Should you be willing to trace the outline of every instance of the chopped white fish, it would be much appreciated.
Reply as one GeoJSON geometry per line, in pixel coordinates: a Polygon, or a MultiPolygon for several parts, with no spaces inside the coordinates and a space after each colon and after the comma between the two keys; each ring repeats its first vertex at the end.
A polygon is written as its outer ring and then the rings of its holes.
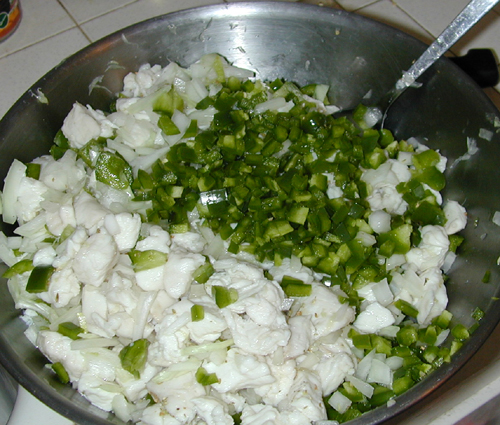
{"type": "Polygon", "coordinates": [[[448,200],[444,206],[443,209],[446,218],[446,222],[444,225],[447,234],[451,235],[456,233],[464,229],[467,223],[467,213],[464,207],[457,202],[453,200],[448,200]]]}
{"type": "Polygon", "coordinates": [[[414,266],[419,271],[424,271],[430,268],[438,267],[442,267],[450,244],[446,230],[442,226],[428,225],[422,228],[420,232],[422,239],[418,247],[411,248],[409,252],[405,254],[407,262],[414,266]]]}
{"type": "Polygon", "coordinates": [[[139,214],[121,213],[115,215],[111,214],[106,215],[104,219],[104,225],[109,234],[114,238],[118,251],[128,251],[135,247],[139,234],[141,226],[141,219],[139,214]]]}
{"type": "Polygon", "coordinates": [[[377,302],[373,302],[368,305],[357,317],[353,324],[358,330],[364,333],[375,333],[382,329],[395,323],[395,319],[391,311],[381,305],[377,302]]]}
{"type": "Polygon", "coordinates": [[[205,258],[200,254],[192,253],[180,249],[170,252],[164,271],[164,288],[169,295],[174,298],[179,298],[185,294],[193,280],[192,275],[196,269],[205,263],[205,258]]]}
{"type": "Polygon", "coordinates": [[[228,412],[228,408],[226,404],[211,396],[206,396],[202,397],[199,397],[192,400],[194,404],[196,412],[201,419],[208,425],[230,425],[234,424],[234,420],[228,412]]]}
{"type": "Polygon", "coordinates": [[[203,365],[208,373],[215,373],[219,379],[218,383],[212,385],[218,392],[234,392],[246,388],[254,388],[273,383],[275,379],[270,372],[269,366],[255,355],[247,354],[235,348],[228,350],[226,361],[219,365],[213,362],[208,362],[203,365]]]}
{"type": "Polygon", "coordinates": [[[72,109],[63,122],[62,131],[68,140],[73,148],[82,148],[88,141],[102,137],[111,137],[113,133],[112,126],[107,120],[102,112],[95,111],[78,103],[75,103],[72,109]]]}
{"type": "Polygon", "coordinates": [[[118,253],[116,244],[111,236],[105,233],[96,233],[88,238],[84,243],[76,255],[73,261],[73,270],[79,280],[86,285],[100,286],[109,275],[112,269],[118,260],[118,253]]]}

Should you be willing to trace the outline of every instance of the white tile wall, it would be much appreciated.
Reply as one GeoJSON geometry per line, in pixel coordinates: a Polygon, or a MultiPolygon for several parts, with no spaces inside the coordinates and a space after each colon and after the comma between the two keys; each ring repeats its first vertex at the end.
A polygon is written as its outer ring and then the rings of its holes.
{"type": "Polygon", "coordinates": [[[60,4],[64,7],[69,15],[74,19],[77,24],[83,23],[115,10],[119,9],[129,4],[136,2],[138,0],[88,0],[84,1],[78,0],[60,0],[60,4]]]}
{"type": "MultiPolygon", "coordinates": [[[[221,0],[138,0],[97,18],[89,21],[81,25],[81,29],[92,41],[96,41],[104,36],[133,24],[159,15],[193,7],[224,2],[221,0]]],[[[81,2],[83,0],[73,0],[81,2]]]]}
{"type": "MultiPolygon", "coordinates": [[[[46,73],[67,57],[84,47],[89,43],[87,39],[78,28],[74,27],[70,29],[17,51],[0,59],[0,88],[1,92],[0,99],[0,116],[3,116],[15,101],[46,73]]],[[[16,41],[15,34],[5,42],[16,41]]]]}
{"type": "Polygon", "coordinates": [[[433,40],[432,35],[411,16],[402,9],[392,0],[381,0],[357,10],[356,13],[363,15],[391,26],[399,29],[428,44],[433,40]]]}
{"type": "Polygon", "coordinates": [[[0,44],[0,58],[16,52],[69,29],[75,26],[73,19],[65,11],[57,0],[31,1],[27,1],[21,2],[23,17],[19,26],[14,34],[6,40],[0,44]]]}

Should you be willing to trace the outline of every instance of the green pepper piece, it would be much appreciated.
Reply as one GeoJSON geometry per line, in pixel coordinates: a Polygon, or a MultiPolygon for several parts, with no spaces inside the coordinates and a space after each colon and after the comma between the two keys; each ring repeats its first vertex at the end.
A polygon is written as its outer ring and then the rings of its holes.
{"type": "Polygon", "coordinates": [[[465,326],[461,324],[457,324],[451,329],[451,333],[455,339],[462,342],[466,340],[470,337],[470,333],[469,332],[465,326]]]}
{"type": "Polygon", "coordinates": [[[202,305],[194,304],[191,308],[191,320],[194,322],[200,321],[204,319],[204,308],[202,305]]]}
{"type": "Polygon", "coordinates": [[[149,343],[148,339],[139,339],[125,347],[120,351],[119,356],[121,363],[122,367],[133,375],[136,379],[140,379],[140,371],[144,366],[147,360],[149,343]]]}
{"type": "Polygon", "coordinates": [[[411,326],[403,326],[397,333],[396,339],[400,345],[408,347],[417,342],[418,338],[418,332],[415,327],[411,326]]]}
{"type": "Polygon", "coordinates": [[[342,385],[342,386],[339,390],[342,394],[355,403],[358,402],[362,402],[366,400],[366,397],[349,382],[345,381],[342,385]]]}
{"type": "Polygon", "coordinates": [[[478,307],[476,307],[471,315],[471,317],[477,321],[479,321],[483,319],[485,314],[483,310],[478,307]]]}
{"type": "Polygon", "coordinates": [[[373,406],[380,406],[387,403],[390,399],[394,397],[395,394],[393,390],[390,389],[380,385],[378,385],[376,383],[373,394],[370,400],[370,404],[373,406]]]}
{"type": "Polygon", "coordinates": [[[222,286],[214,285],[212,288],[212,293],[215,299],[216,304],[220,308],[224,308],[238,300],[238,294],[235,288],[227,288],[222,286]]]}
{"type": "Polygon", "coordinates": [[[170,136],[180,134],[180,130],[177,126],[168,115],[161,115],[158,121],[158,126],[163,132],[166,136],[170,136]]]}
{"type": "Polygon", "coordinates": [[[230,111],[237,102],[238,101],[237,97],[233,95],[223,91],[221,91],[218,96],[214,103],[214,107],[219,111],[224,112],[230,111]]]}
{"type": "Polygon", "coordinates": [[[61,383],[65,384],[69,383],[70,380],[69,375],[63,365],[59,362],[54,362],[51,366],[57,377],[61,383]]]}
{"type": "Polygon", "coordinates": [[[196,137],[198,133],[198,125],[197,120],[191,120],[191,121],[188,127],[185,132],[183,137],[187,139],[196,137]]]}
{"type": "Polygon", "coordinates": [[[387,339],[381,336],[375,334],[371,334],[370,336],[371,340],[371,344],[374,349],[375,349],[377,353],[382,353],[388,356],[390,356],[392,352],[392,346],[391,342],[387,339]]]}
{"type": "Polygon", "coordinates": [[[411,317],[417,317],[418,313],[418,310],[405,300],[399,299],[393,305],[397,308],[404,314],[411,317]]]}
{"type": "Polygon", "coordinates": [[[26,291],[30,293],[37,293],[46,292],[48,289],[51,277],[55,270],[55,268],[51,266],[36,266],[31,272],[31,273],[26,286],[26,291]]]}
{"type": "Polygon", "coordinates": [[[491,270],[486,270],[484,274],[482,279],[481,280],[482,283],[488,283],[490,282],[491,274],[491,270]]]}
{"type": "Polygon", "coordinates": [[[102,138],[92,139],[77,151],[78,157],[82,159],[89,167],[94,167],[97,159],[99,155],[104,149],[106,145],[106,139],[102,138]]]}
{"type": "Polygon", "coordinates": [[[40,176],[41,166],[41,164],[37,163],[27,163],[26,166],[26,176],[33,179],[38,180],[40,176]]]}
{"type": "Polygon", "coordinates": [[[54,143],[51,147],[50,149],[50,153],[53,157],[56,161],[57,160],[63,157],[66,151],[70,148],[68,139],[63,134],[62,130],[59,130],[54,138],[54,143]]]}
{"type": "Polygon", "coordinates": [[[184,101],[173,86],[169,91],[162,91],[158,93],[156,98],[153,103],[153,111],[160,114],[165,114],[171,117],[176,109],[182,111],[184,108],[184,101]]]}
{"type": "Polygon", "coordinates": [[[241,418],[242,412],[239,412],[232,415],[231,416],[233,420],[234,424],[235,425],[241,425],[241,418]]]}
{"type": "Polygon", "coordinates": [[[207,262],[197,268],[193,273],[193,277],[195,281],[201,284],[206,283],[215,271],[213,265],[209,262],[207,260],[207,262]]]}
{"type": "Polygon", "coordinates": [[[16,263],[9,268],[3,273],[2,277],[9,279],[16,275],[26,273],[24,272],[32,271],[34,267],[33,264],[32,260],[28,259],[24,259],[16,263]]]}
{"type": "Polygon", "coordinates": [[[457,249],[462,243],[464,241],[464,237],[460,235],[454,234],[448,236],[450,243],[449,249],[450,251],[455,253],[457,249]]]}
{"type": "Polygon", "coordinates": [[[392,386],[393,390],[396,395],[399,395],[405,392],[415,384],[415,381],[409,376],[406,376],[406,375],[399,378],[394,379],[392,386]]]}
{"type": "Polygon", "coordinates": [[[351,337],[352,342],[355,347],[362,350],[368,350],[368,351],[372,350],[372,342],[371,338],[369,334],[356,334],[351,337]]]}
{"type": "Polygon", "coordinates": [[[101,152],[98,157],[95,168],[95,174],[97,180],[119,190],[127,189],[133,183],[133,175],[131,166],[118,154],[105,151],[107,152],[101,152]]]}
{"type": "Polygon", "coordinates": [[[55,136],[53,141],[56,146],[66,149],[69,149],[70,147],[69,141],[66,137],[62,131],[63,130],[58,130],[55,136]]]}
{"type": "Polygon", "coordinates": [[[288,213],[288,219],[290,222],[302,225],[306,222],[308,216],[309,210],[309,208],[304,206],[298,205],[293,205],[288,213]]]}
{"type": "Polygon", "coordinates": [[[217,375],[214,373],[208,373],[204,368],[200,366],[196,372],[195,376],[198,383],[199,383],[204,386],[206,386],[220,382],[219,381],[217,375]]]}
{"type": "Polygon", "coordinates": [[[439,316],[433,319],[432,323],[438,326],[442,329],[448,329],[450,325],[451,320],[453,316],[451,312],[444,310],[439,316]]]}
{"type": "Polygon", "coordinates": [[[436,325],[431,325],[426,328],[419,330],[419,340],[429,345],[433,345],[437,342],[437,337],[440,331],[436,325]]]}
{"type": "Polygon", "coordinates": [[[80,337],[79,335],[85,331],[80,327],[71,322],[63,322],[65,323],[60,323],[58,327],[58,332],[63,335],[75,340],[79,339],[80,337]]]}
{"type": "Polygon", "coordinates": [[[424,201],[418,205],[411,215],[413,221],[418,223],[423,226],[428,225],[437,225],[441,226],[445,224],[446,218],[444,212],[438,205],[432,204],[428,201],[424,201]]]}
{"type": "Polygon", "coordinates": [[[229,76],[227,79],[226,83],[228,88],[232,91],[235,92],[239,91],[241,88],[242,82],[238,77],[234,76],[229,76]]]}
{"type": "Polygon", "coordinates": [[[404,224],[388,232],[379,235],[379,242],[382,246],[387,240],[394,244],[393,253],[398,254],[406,254],[410,250],[411,246],[411,235],[413,230],[411,224],[404,224]]]}
{"type": "Polygon", "coordinates": [[[428,167],[423,169],[416,172],[414,176],[419,182],[425,183],[434,190],[439,191],[443,190],[446,184],[446,180],[444,174],[435,167],[428,167]]]}
{"type": "Polygon", "coordinates": [[[290,276],[284,275],[280,283],[282,287],[285,294],[289,297],[301,297],[310,296],[312,292],[312,285],[306,284],[301,280],[290,276]]]}
{"type": "Polygon", "coordinates": [[[276,220],[269,222],[264,233],[264,237],[268,240],[276,238],[287,234],[293,232],[293,228],[287,220],[276,220]]]}
{"type": "Polygon", "coordinates": [[[155,250],[147,250],[143,251],[135,250],[131,250],[128,255],[132,262],[135,271],[137,272],[146,270],[161,266],[165,264],[168,258],[168,254],[155,250]]]}
{"type": "Polygon", "coordinates": [[[428,149],[412,156],[412,161],[417,169],[424,169],[430,167],[435,167],[439,163],[440,159],[439,153],[432,149],[428,149]]]}
{"type": "Polygon", "coordinates": [[[195,108],[198,110],[204,110],[213,105],[214,104],[214,100],[210,97],[208,96],[201,100],[197,103],[195,108]]]}

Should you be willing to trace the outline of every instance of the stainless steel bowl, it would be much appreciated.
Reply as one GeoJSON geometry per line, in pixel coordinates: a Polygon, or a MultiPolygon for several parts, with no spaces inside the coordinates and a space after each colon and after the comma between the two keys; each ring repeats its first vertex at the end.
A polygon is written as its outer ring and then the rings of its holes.
{"type": "MultiPolygon", "coordinates": [[[[146,62],[164,65],[173,60],[185,67],[206,53],[218,52],[237,65],[255,70],[258,77],[267,80],[282,77],[300,84],[318,82],[330,84],[333,103],[343,107],[354,107],[369,91],[374,101],[389,88],[426,46],[400,31],[351,13],[304,4],[259,2],[216,5],[172,13],[126,28],[91,45],[62,63],[36,83],[9,111],[0,124],[0,177],[2,181],[14,157],[25,162],[47,152],[54,136],[75,101],[105,109],[115,93],[120,90],[123,76],[146,62]],[[48,104],[40,102],[32,95],[40,90],[48,100],[48,104]],[[103,80],[90,92],[89,87],[97,76],[103,80]]],[[[454,264],[448,286],[451,310],[457,321],[472,325],[471,312],[478,306],[486,313],[479,327],[453,360],[397,399],[393,406],[376,409],[351,424],[375,424],[394,417],[427,396],[469,360],[488,337],[500,319],[497,297],[500,293],[497,259],[500,254],[499,228],[491,220],[493,213],[500,209],[500,168],[497,163],[500,153],[500,113],[472,80],[447,59],[442,59],[424,75],[422,88],[408,90],[391,109],[386,125],[400,138],[417,137],[446,155],[452,164],[467,151],[467,138],[475,139],[480,150],[468,160],[456,163],[448,172],[448,183],[445,194],[462,203],[469,210],[469,223],[464,232],[466,239],[459,260],[454,264]],[[481,128],[492,132],[491,141],[480,137],[481,128]],[[487,269],[491,271],[490,284],[480,282],[487,269]]],[[[81,425],[124,424],[115,417],[92,406],[70,387],[59,384],[44,367],[45,360],[23,335],[25,326],[18,316],[5,284],[0,286],[0,361],[20,384],[53,409],[81,425]]],[[[3,232],[13,230],[4,225],[3,232]]]]}

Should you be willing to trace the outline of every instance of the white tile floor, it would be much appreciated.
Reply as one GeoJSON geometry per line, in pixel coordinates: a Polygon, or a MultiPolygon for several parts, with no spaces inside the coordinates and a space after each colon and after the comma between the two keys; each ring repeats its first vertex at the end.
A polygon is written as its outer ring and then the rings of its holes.
{"type": "MultiPolygon", "coordinates": [[[[19,27],[11,37],[0,44],[0,118],[4,115],[13,103],[41,77],[65,58],[101,37],[129,25],[157,15],[200,5],[223,2],[227,0],[20,0],[23,11],[23,18],[19,27]]],[[[429,44],[469,0],[301,0],[306,2],[344,9],[367,16],[398,28],[429,44]]],[[[464,54],[472,47],[492,48],[500,55],[500,6],[496,6],[481,22],[451,50],[456,54],[464,54]]],[[[34,409],[36,416],[29,419],[24,416],[18,417],[16,424],[33,423],[60,425],[68,425],[68,421],[59,416],[43,410],[40,406],[34,409]],[[48,415],[42,418],[41,413],[48,415]]],[[[500,110],[500,84],[495,89],[486,90],[500,110]]],[[[21,397],[32,398],[21,391],[21,397]]]]}
{"type": "MultiPolygon", "coordinates": [[[[0,109],[1,118],[13,103],[33,84],[48,71],[65,58],[93,41],[133,23],[158,15],[199,5],[222,2],[217,0],[43,0],[21,0],[23,18],[20,26],[12,36],[0,44],[0,82],[1,86],[0,109]]],[[[444,27],[461,9],[468,0],[303,0],[356,12],[396,27],[428,43],[441,32],[444,27]]],[[[465,54],[469,48],[476,47],[492,48],[500,54],[500,6],[496,6],[484,19],[451,50],[456,54],[465,54]]],[[[487,90],[495,102],[500,108],[500,84],[496,90],[487,90]]]]}

